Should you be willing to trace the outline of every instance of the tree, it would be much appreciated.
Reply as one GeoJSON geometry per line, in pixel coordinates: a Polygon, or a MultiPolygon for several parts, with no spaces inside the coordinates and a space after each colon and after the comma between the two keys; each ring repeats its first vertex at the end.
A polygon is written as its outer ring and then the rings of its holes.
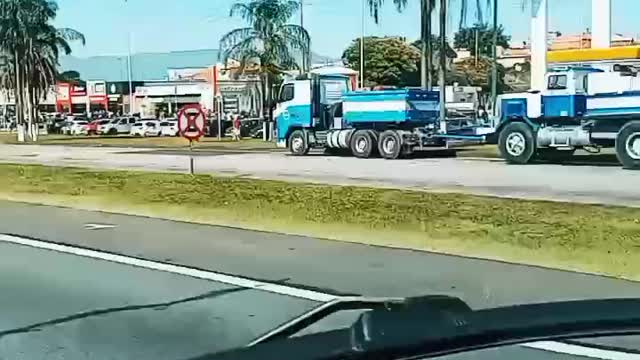
{"type": "MultiPolygon", "coordinates": [[[[418,69],[417,65],[420,60],[420,54],[419,50],[405,42],[405,40],[398,37],[368,37],[364,39],[367,46],[365,54],[365,73],[367,74],[365,86],[387,85],[400,86],[415,85],[413,84],[408,84],[407,78],[408,74],[416,73],[418,69]]],[[[359,68],[360,58],[360,43],[361,39],[355,39],[351,44],[343,53],[343,60],[349,66],[355,69],[359,68]]]]}
{"type": "MultiPolygon", "coordinates": [[[[426,52],[430,55],[427,62],[429,65],[430,70],[427,75],[428,80],[437,79],[440,66],[439,60],[440,48],[440,43],[437,36],[431,34],[430,40],[424,41],[432,47],[426,52]]],[[[453,62],[457,55],[447,41],[447,46],[445,50],[446,62],[446,70],[449,71],[453,62]]],[[[421,50],[422,46],[422,39],[421,39],[411,43],[416,49],[421,50]]],[[[421,72],[411,75],[411,79],[418,79],[422,74],[422,70],[419,71],[421,72]]],[[[412,84],[416,86],[419,84],[423,87],[422,78],[420,81],[416,80],[411,81],[412,84]]]]}
{"type": "MultiPolygon", "coordinates": [[[[478,41],[478,49],[479,55],[484,56],[491,57],[493,53],[493,29],[489,28],[487,24],[478,24],[474,26],[460,29],[454,36],[454,48],[464,48],[470,51],[475,55],[474,48],[475,50],[476,33],[477,31],[478,41]]],[[[501,46],[505,48],[509,47],[510,36],[505,35],[503,26],[499,26],[497,30],[497,46],[501,46]]]]}
{"type": "MultiPolygon", "coordinates": [[[[492,65],[491,59],[487,57],[482,57],[478,59],[476,66],[476,59],[472,58],[467,58],[453,64],[451,73],[447,82],[449,84],[457,83],[460,85],[464,85],[481,87],[484,92],[489,91],[491,87],[492,65]]],[[[498,67],[498,82],[497,82],[499,91],[503,91],[506,87],[504,83],[505,68],[500,65],[498,67]]]]}
{"type": "Polygon", "coordinates": [[[238,61],[241,67],[241,72],[248,63],[259,64],[264,86],[263,98],[266,105],[271,106],[270,85],[275,78],[285,70],[300,69],[305,65],[297,63],[296,56],[305,56],[310,53],[310,36],[302,26],[287,23],[300,6],[299,1],[291,0],[252,0],[245,2],[239,2],[232,5],[230,12],[231,17],[239,15],[249,26],[232,30],[223,36],[220,41],[221,59],[225,64],[232,59],[238,61]]]}
{"type": "MultiPolygon", "coordinates": [[[[498,0],[459,0],[460,4],[459,24],[458,27],[463,28],[467,24],[467,20],[469,11],[468,11],[471,6],[475,6],[475,12],[476,16],[474,21],[479,24],[485,24],[484,17],[483,2],[487,9],[492,3],[492,1],[500,1],[498,0]]],[[[523,1],[528,1],[526,0],[520,0],[523,1]]]]}
{"type": "Polygon", "coordinates": [[[82,84],[83,82],[81,79],[80,73],[74,70],[68,70],[70,71],[65,71],[59,74],[57,80],[62,82],[66,82],[82,84]]]}
{"type": "Polygon", "coordinates": [[[31,138],[37,141],[37,131],[38,105],[43,98],[55,83],[58,74],[57,69],[59,55],[61,51],[67,54],[72,53],[68,41],[79,40],[84,44],[84,35],[72,29],[57,29],[51,23],[55,18],[58,8],[55,1],[47,0],[0,0],[0,58],[1,68],[0,85],[3,91],[12,93],[15,97],[16,111],[16,119],[18,127],[18,141],[25,141],[24,125],[26,120],[31,138]]]}

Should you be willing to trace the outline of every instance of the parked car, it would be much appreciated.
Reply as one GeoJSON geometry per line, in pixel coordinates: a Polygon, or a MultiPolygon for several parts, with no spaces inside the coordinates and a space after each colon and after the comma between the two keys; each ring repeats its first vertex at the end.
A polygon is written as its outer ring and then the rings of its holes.
{"type": "Polygon", "coordinates": [[[146,120],[140,121],[135,123],[131,126],[130,135],[135,136],[140,136],[144,137],[149,136],[160,136],[161,130],[160,122],[156,120],[146,120]]]}
{"type": "Polygon", "coordinates": [[[88,129],[87,127],[89,123],[86,121],[73,121],[71,126],[70,127],[70,134],[73,135],[87,135],[88,133],[88,129]]]}
{"type": "Polygon", "coordinates": [[[87,134],[89,135],[98,134],[98,129],[101,125],[105,125],[111,121],[106,119],[101,119],[99,120],[94,120],[88,123],[87,126],[87,134]]]}
{"type": "Polygon", "coordinates": [[[104,125],[101,129],[101,133],[110,135],[125,134],[129,134],[131,131],[132,125],[138,121],[136,117],[121,117],[110,122],[104,125]]]}
{"type": "Polygon", "coordinates": [[[104,119],[99,122],[96,130],[97,134],[102,135],[106,135],[111,127],[111,124],[114,124],[121,120],[119,119],[104,119]]]}
{"type": "Polygon", "coordinates": [[[161,136],[178,136],[179,134],[178,124],[177,120],[168,120],[160,122],[161,134],[160,132],[161,136]]]}
{"type": "Polygon", "coordinates": [[[78,124],[82,124],[80,126],[84,127],[87,123],[86,121],[79,120],[75,120],[71,121],[65,121],[60,128],[60,132],[65,135],[75,135],[78,131],[78,124]]]}

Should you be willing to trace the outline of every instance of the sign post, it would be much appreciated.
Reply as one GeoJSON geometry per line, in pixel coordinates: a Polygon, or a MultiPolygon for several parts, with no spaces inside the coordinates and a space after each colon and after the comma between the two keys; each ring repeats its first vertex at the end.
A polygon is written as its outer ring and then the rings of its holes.
{"type": "Polygon", "coordinates": [[[205,132],[206,116],[200,105],[194,104],[184,106],[179,112],[178,117],[178,126],[181,136],[189,140],[189,172],[192,176],[194,173],[193,142],[193,140],[197,141],[203,136],[205,132]]]}

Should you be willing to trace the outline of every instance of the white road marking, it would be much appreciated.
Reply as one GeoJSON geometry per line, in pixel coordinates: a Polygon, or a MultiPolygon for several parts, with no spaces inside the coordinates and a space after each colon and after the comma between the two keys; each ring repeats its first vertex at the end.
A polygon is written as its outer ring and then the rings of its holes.
{"type": "Polygon", "coordinates": [[[587,357],[596,359],[613,360],[640,360],[640,354],[628,353],[624,352],[607,350],[583,346],[550,341],[543,341],[522,345],[522,346],[535,349],[558,353],[587,357]]]}
{"type": "MultiPolygon", "coordinates": [[[[320,302],[328,302],[339,298],[339,296],[308,290],[301,289],[222,274],[210,271],[199,270],[182,266],[162,263],[92,250],[66,245],[52,243],[3,234],[0,234],[0,241],[15,244],[80,256],[154,270],[168,272],[227,284],[241,287],[253,289],[320,302]]],[[[544,341],[520,345],[522,347],[570,355],[607,360],[640,360],[640,355],[636,354],[617,351],[606,350],[551,341],[544,341]]]]}
{"type": "Polygon", "coordinates": [[[314,301],[323,302],[334,300],[338,296],[307,290],[301,289],[270,283],[257,281],[214,272],[194,269],[177,265],[162,263],[92,250],[70,246],[23,238],[10,235],[0,234],[0,241],[70,254],[102,260],[149,269],[154,270],[168,272],[223,283],[240,287],[253,289],[310,300],[314,301]]]}
{"type": "Polygon", "coordinates": [[[84,224],[85,229],[88,230],[99,230],[104,229],[115,228],[116,226],[117,225],[107,224],[87,223],[88,224],[84,224]]]}

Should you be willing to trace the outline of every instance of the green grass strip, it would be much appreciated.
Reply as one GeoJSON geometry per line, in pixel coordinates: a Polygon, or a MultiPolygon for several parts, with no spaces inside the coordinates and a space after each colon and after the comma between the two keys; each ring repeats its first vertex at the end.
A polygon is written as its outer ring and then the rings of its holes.
{"type": "Polygon", "coordinates": [[[346,241],[435,251],[600,273],[640,280],[640,209],[619,207],[483,197],[479,196],[345,186],[318,185],[214,176],[121,171],[100,171],[72,168],[20,165],[0,165],[0,190],[2,198],[162,217],[172,219],[308,235],[346,241]]]}

